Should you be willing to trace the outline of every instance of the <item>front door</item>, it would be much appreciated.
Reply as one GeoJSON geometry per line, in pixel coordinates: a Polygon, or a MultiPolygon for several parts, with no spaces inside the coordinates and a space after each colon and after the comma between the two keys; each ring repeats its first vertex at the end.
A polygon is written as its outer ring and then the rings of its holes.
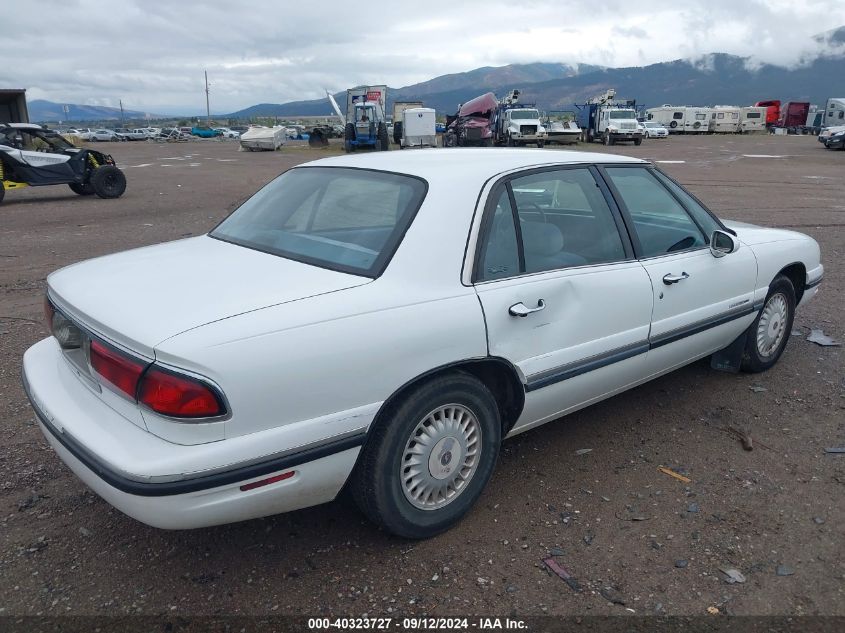
{"type": "Polygon", "coordinates": [[[641,379],[648,349],[648,333],[652,310],[651,282],[644,268],[634,258],[618,212],[610,207],[608,191],[592,169],[586,167],[558,168],[513,176],[493,187],[486,206],[474,269],[474,283],[486,317],[490,355],[507,359],[520,370],[526,385],[526,406],[513,431],[521,431],[612,394],[641,379]]]}
{"type": "Polygon", "coordinates": [[[650,278],[654,296],[654,308],[649,339],[651,349],[647,363],[650,374],[661,373],[724,348],[748,327],[756,314],[753,298],[757,273],[756,259],[750,248],[744,247],[724,257],[715,258],[709,250],[709,237],[715,229],[722,228],[718,221],[691,196],[664,175],[646,166],[605,167],[603,171],[631,225],[638,255],[650,278]]]}

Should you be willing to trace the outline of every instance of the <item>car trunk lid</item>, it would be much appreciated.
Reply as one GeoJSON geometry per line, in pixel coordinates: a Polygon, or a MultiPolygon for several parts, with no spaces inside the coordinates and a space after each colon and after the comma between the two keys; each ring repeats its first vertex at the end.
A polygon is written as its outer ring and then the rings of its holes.
{"type": "Polygon", "coordinates": [[[182,332],[219,320],[274,305],[295,301],[368,283],[370,279],[317,267],[229,243],[206,236],[202,236],[133,250],[84,261],[59,270],[47,277],[50,296],[59,307],[94,333],[150,358],[154,357],[153,348],[159,343],[182,332]]]}

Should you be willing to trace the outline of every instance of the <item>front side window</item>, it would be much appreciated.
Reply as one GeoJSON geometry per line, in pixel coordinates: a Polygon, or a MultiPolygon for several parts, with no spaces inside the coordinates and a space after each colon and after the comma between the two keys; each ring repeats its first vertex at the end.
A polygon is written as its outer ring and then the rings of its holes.
{"type": "Polygon", "coordinates": [[[284,173],[254,195],[210,233],[212,237],[283,257],[331,269],[372,277],[378,276],[391,257],[421,204],[426,192],[426,182],[410,176],[360,169],[320,167],[294,168],[284,173]]]}
{"type": "Polygon", "coordinates": [[[665,175],[659,172],[655,172],[656,177],[680,200],[697,224],[703,231],[705,235],[709,237],[716,230],[724,230],[723,226],[691,195],[680,186],[665,175]]]}
{"type": "Polygon", "coordinates": [[[606,172],[618,192],[630,215],[642,249],[641,256],[646,258],[705,246],[707,242],[702,232],[685,210],[663,185],[646,168],[622,168],[608,167],[606,172]]]}
{"type": "Polygon", "coordinates": [[[677,112],[673,113],[673,119],[678,120],[684,119],[683,118],[683,113],[681,112],[677,112]]]}

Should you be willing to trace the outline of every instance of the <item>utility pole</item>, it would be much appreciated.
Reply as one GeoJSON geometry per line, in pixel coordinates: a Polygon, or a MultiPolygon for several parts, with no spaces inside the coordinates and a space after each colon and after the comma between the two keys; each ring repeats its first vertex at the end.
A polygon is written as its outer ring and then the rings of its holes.
{"type": "Polygon", "coordinates": [[[122,100],[119,100],[120,109],[121,113],[121,128],[125,128],[124,115],[124,111],[123,107],[122,100]]]}
{"type": "Polygon", "coordinates": [[[209,94],[209,89],[208,84],[207,71],[204,71],[205,77],[205,91],[206,95],[207,115],[207,127],[210,127],[210,117],[209,94]]]}

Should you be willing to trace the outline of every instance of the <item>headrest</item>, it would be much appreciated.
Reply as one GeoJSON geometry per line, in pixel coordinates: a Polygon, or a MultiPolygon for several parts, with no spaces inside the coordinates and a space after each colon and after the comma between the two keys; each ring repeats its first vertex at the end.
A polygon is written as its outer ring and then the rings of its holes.
{"type": "Polygon", "coordinates": [[[533,255],[545,257],[559,253],[562,249],[563,245],[563,237],[559,228],[554,224],[539,222],[522,222],[520,226],[522,233],[524,248],[533,255]]]}

